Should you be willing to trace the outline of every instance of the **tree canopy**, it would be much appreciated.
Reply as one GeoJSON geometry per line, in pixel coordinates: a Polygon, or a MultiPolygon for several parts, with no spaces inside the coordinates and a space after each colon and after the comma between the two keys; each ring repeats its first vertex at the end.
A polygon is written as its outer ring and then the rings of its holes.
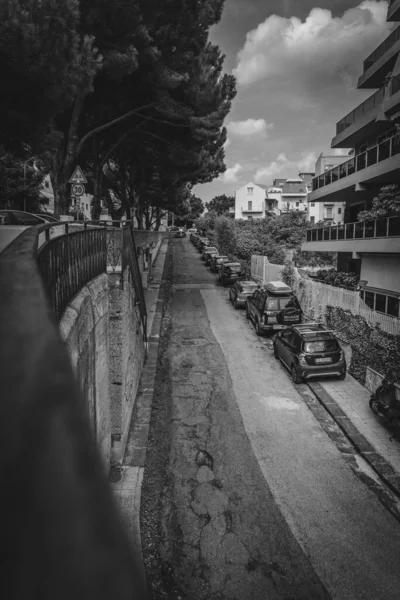
{"type": "Polygon", "coordinates": [[[223,56],[217,46],[208,42],[209,29],[220,20],[224,0],[138,0],[107,2],[103,0],[10,0],[1,7],[0,38],[5,40],[0,49],[0,60],[8,87],[1,99],[5,108],[15,107],[10,120],[1,123],[0,142],[17,153],[22,143],[31,142],[34,152],[41,153],[49,168],[55,193],[56,213],[68,213],[70,197],[69,176],[79,163],[89,180],[89,189],[94,195],[93,212],[98,214],[104,202],[117,217],[124,213],[136,215],[144,223],[154,208],[171,210],[179,205],[182,191],[187,186],[211,181],[225,170],[223,143],[227,140],[224,122],[236,92],[234,77],[223,73],[223,56]]]}
{"type": "Polygon", "coordinates": [[[228,210],[235,206],[235,198],[232,196],[228,196],[224,194],[214,197],[210,202],[206,203],[206,206],[209,211],[214,211],[217,215],[222,215],[230,211],[228,210]]]}
{"type": "Polygon", "coordinates": [[[373,199],[372,206],[370,210],[361,211],[357,216],[359,221],[363,221],[381,218],[391,216],[400,216],[400,190],[399,186],[395,184],[391,184],[382,187],[378,195],[373,199]]]}

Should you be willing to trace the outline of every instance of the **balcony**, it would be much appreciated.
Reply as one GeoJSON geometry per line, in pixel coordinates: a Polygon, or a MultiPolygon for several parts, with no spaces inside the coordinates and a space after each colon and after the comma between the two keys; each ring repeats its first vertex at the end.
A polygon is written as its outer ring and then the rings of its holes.
{"type": "Polygon", "coordinates": [[[347,161],[327,171],[321,175],[313,178],[313,190],[309,196],[308,201],[323,201],[328,195],[333,202],[341,200],[339,193],[358,184],[370,184],[374,185],[388,183],[395,183],[400,181],[400,136],[396,135],[370,148],[347,161]],[[334,199],[335,194],[340,197],[334,199]]]}
{"type": "Polygon", "coordinates": [[[306,235],[306,241],[302,245],[302,251],[332,251],[366,253],[400,253],[400,216],[389,217],[363,222],[359,221],[352,223],[340,224],[336,226],[329,225],[323,226],[316,226],[307,230],[306,235]]]}
{"type": "Polygon", "coordinates": [[[263,209],[262,207],[258,208],[247,208],[241,207],[241,212],[244,213],[263,213],[263,209]]]}
{"type": "Polygon", "coordinates": [[[346,148],[355,147],[361,143],[366,139],[379,135],[382,131],[382,121],[376,121],[381,113],[386,91],[385,87],[382,88],[376,92],[352,111],[340,120],[336,125],[336,136],[332,139],[331,148],[341,147],[346,148]]]}
{"type": "Polygon", "coordinates": [[[400,50],[400,26],[398,26],[376,49],[363,63],[363,72],[358,81],[358,88],[379,88],[383,85],[383,81],[388,72],[393,69],[397,56],[400,50]]]}
{"type": "Polygon", "coordinates": [[[400,0],[391,0],[389,4],[389,6],[387,14],[387,21],[400,21],[400,0]]]}

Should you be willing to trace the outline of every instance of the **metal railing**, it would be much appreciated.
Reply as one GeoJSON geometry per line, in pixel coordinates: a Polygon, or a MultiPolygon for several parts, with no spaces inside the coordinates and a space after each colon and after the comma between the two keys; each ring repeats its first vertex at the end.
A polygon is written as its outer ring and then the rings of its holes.
{"type": "Polygon", "coordinates": [[[364,73],[380,58],[392,47],[400,40],[400,26],[398,26],[368,57],[364,60],[363,65],[363,71],[364,73]]]}
{"type": "Polygon", "coordinates": [[[313,179],[313,191],[319,189],[364,169],[394,156],[400,154],[400,135],[395,135],[377,145],[370,148],[347,161],[329,170],[313,179]]]}
{"type": "Polygon", "coordinates": [[[398,75],[391,80],[390,92],[390,96],[392,96],[400,91],[400,75],[398,75]]]}
{"type": "Polygon", "coordinates": [[[3,568],[9,596],[16,598],[26,595],[21,572],[29,583],[30,596],[40,598],[58,597],[64,590],[66,597],[123,600],[147,597],[139,563],[135,558],[109,483],[88,418],[86,404],[72,367],[68,350],[60,335],[43,282],[37,259],[38,234],[50,228],[45,225],[27,229],[0,253],[0,369],[1,449],[0,478],[7,483],[2,490],[2,542],[6,551],[6,572],[3,568]]]}
{"type": "Polygon", "coordinates": [[[307,242],[320,241],[329,241],[352,240],[380,238],[396,237],[400,237],[400,216],[394,216],[374,220],[353,222],[344,224],[324,226],[314,226],[306,231],[306,238],[307,242]]]}
{"type": "Polygon", "coordinates": [[[369,113],[378,106],[382,104],[385,94],[385,87],[383,87],[376,92],[343,118],[336,124],[336,133],[337,135],[369,113]]]}
{"type": "MultiPolygon", "coordinates": [[[[38,250],[38,263],[51,304],[57,319],[60,320],[66,308],[71,301],[75,297],[85,284],[107,270],[106,232],[104,228],[85,228],[80,231],[74,231],[51,238],[49,236],[45,243],[38,250]]],[[[50,227],[45,231],[50,233],[50,227]]]]}
{"type": "Polygon", "coordinates": [[[147,313],[142,283],[141,275],[139,267],[137,251],[134,236],[134,230],[130,221],[123,228],[122,266],[122,273],[128,265],[129,267],[138,303],[143,330],[143,338],[146,343],[147,341],[147,313]]]}

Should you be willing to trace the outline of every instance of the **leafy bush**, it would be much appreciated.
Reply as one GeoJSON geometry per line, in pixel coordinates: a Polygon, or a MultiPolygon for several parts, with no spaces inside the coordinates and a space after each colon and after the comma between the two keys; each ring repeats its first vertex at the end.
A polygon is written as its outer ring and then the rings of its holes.
{"type": "Polygon", "coordinates": [[[352,358],[348,371],[364,385],[367,366],[383,375],[394,373],[397,380],[400,380],[400,365],[399,361],[400,351],[400,336],[394,336],[382,331],[377,327],[372,326],[360,315],[354,315],[349,311],[339,307],[327,306],[325,312],[325,317],[328,327],[335,331],[339,338],[352,347],[352,358]]]}
{"type": "Polygon", "coordinates": [[[314,278],[327,284],[337,287],[356,287],[359,282],[359,275],[353,274],[354,273],[341,272],[334,269],[328,270],[323,270],[323,269],[316,272],[314,278]]]}
{"type": "Polygon", "coordinates": [[[228,217],[221,216],[216,218],[214,223],[215,229],[215,238],[216,244],[221,253],[229,255],[230,254],[236,254],[236,239],[234,222],[228,217]]]}

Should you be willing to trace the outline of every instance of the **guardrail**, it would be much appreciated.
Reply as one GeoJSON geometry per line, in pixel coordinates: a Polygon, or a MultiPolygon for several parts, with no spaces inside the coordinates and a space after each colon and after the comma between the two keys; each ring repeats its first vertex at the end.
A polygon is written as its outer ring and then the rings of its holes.
{"type": "Polygon", "coordinates": [[[317,226],[307,229],[306,234],[306,242],[319,241],[351,240],[396,237],[400,237],[400,217],[394,216],[374,220],[353,222],[344,224],[324,226],[325,225],[317,226]]]}
{"type": "Polygon", "coordinates": [[[380,143],[370,148],[347,161],[329,170],[313,179],[313,191],[320,189],[325,186],[347,177],[368,167],[383,161],[396,155],[400,154],[400,135],[395,135],[380,143]]]}
{"type": "Polygon", "coordinates": [[[43,282],[36,255],[39,235],[50,227],[45,225],[27,229],[0,254],[0,479],[7,484],[2,488],[2,542],[4,550],[3,577],[9,596],[15,598],[24,596],[28,588],[36,598],[51,598],[61,594],[66,597],[124,600],[148,597],[120,516],[87,418],[85,403],[74,375],[67,349],[61,338],[43,282]]]}

